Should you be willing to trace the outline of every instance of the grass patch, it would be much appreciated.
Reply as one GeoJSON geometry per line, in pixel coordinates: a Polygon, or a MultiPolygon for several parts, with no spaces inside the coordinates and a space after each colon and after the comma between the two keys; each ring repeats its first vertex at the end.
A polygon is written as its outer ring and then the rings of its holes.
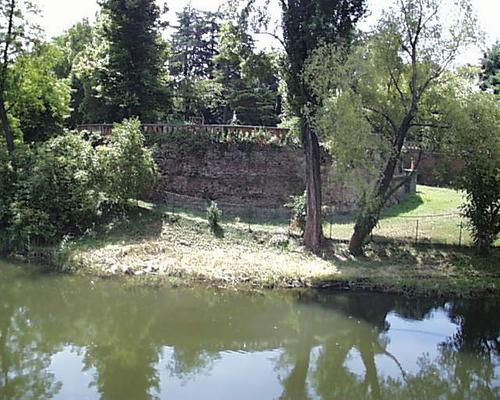
{"type": "MultiPolygon", "coordinates": [[[[463,202],[463,194],[452,189],[440,188],[418,185],[416,194],[399,204],[393,206],[384,211],[378,225],[373,232],[374,238],[379,240],[392,239],[410,242],[445,244],[450,245],[472,245],[472,239],[467,228],[467,220],[460,215],[460,207],[463,202]]],[[[354,226],[355,215],[334,216],[332,227],[329,223],[324,224],[325,235],[330,238],[330,231],[334,239],[348,240],[352,234],[354,226]]]]}
{"type": "Polygon", "coordinates": [[[374,243],[368,246],[366,257],[356,259],[350,256],[345,245],[330,243],[323,256],[319,257],[304,250],[299,240],[289,237],[287,224],[264,225],[256,224],[249,225],[239,220],[227,220],[222,223],[224,236],[215,236],[210,230],[206,219],[199,213],[190,213],[186,210],[173,214],[163,206],[156,206],[146,203],[126,218],[112,222],[96,231],[68,244],[64,261],[71,271],[102,276],[130,275],[149,282],[170,281],[177,285],[203,282],[219,286],[282,287],[325,287],[376,290],[412,294],[457,294],[462,295],[499,294],[500,278],[497,267],[500,263],[500,253],[496,249],[489,259],[476,258],[470,249],[443,249],[428,247],[381,245],[374,243]]]}

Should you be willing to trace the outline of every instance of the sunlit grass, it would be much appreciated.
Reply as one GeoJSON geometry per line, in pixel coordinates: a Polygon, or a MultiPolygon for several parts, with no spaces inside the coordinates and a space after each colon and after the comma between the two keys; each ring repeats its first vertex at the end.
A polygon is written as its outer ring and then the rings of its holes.
{"type": "MultiPolygon", "coordinates": [[[[467,226],[467,222],[460,214],[460,208],[464,200],[462,193],[452,189],[431,187],[420,185],[417,188],[417,193],[401,203],[393,206],[384,211],[378,226],[374,230],[373,235],[377,237],[417,242],[425,242],[449,244],[460,244],[471,245],[471,238],[467,226]]],[[[333,223],[331,227],[329,221],[324,224],[324,231],[326,236],[342,240],[348,240],[353,233],[355,215],[341,215],[333,218],[333,223]]]]}

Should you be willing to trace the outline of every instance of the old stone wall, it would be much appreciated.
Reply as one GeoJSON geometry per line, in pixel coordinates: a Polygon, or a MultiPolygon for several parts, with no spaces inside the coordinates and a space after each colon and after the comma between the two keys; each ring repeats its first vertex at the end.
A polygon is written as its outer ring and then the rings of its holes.
{"type": "MultiPolygon", "coordinates": [[[[464,167],[464,161],[455,157],[439,152],[425,152],[423,155],[418,167],[418,183],[420,184],[432,186],[450,186],[453,181],[461,172],[464,167]]],[[[404,154],[403,161],[405,166],[409,166],[413,159],[415,162],[418,158],[418,151],[411,149],[404,154]]]]}
{"type": "MultiPolygon", "coordinates": [[[[282,146],[250,142],[224,143],[198,139],[189,141],[184,138],[172,138],[154,144],[154,156],[160,168],[161,177],[155,191],[155,195],[158,200],[170,201],[173,197],[170,192],[202,199],[211,199],[237,207],[252,207],[266,209],[282,209],[284,204],[289,202],[292,195],[302,194],[305,187],[305,158],[302,149],[298,146],[282,146]]],[[[331,167],[330,158],[325,153],[322,158],[323,180],[323,200],[325,205],[334,206],[337,211],[349,211],[355,208],[357,199],[356,190],[341,182],[333,182],[328,179],[328,171],[331,167]]],[[[403,201],[411,190],[403,186],[394,197],[393,202],[403,201]]],[[[176,203],[182,203],[182,197],[176,197],[176,203]]],[[[396,181],[403,179],[399,176],[396,181]]],[[[193,203],[186,198],[186,202],[193,203]]]]}

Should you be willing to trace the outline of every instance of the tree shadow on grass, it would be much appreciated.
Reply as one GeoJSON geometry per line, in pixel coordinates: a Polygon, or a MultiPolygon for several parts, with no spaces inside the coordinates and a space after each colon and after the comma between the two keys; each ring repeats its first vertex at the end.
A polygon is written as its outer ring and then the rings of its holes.
{"type": "Polygon", "coordinates": [[[412,195],[402,202],[387,208],[382,214],[382,218],[385,217],[396,217],[402,214],[408,213],[416,209],[425,202],[424,201],[418,191],[416,194],[412,195]]]}
{"type": "Polygon", "coordinates": [[[394,273],[401,272],[403,278],[407,270],[412,278],[416,278],[415,271],[417,267],[423,277],[430,276],[445,277],[448,273],[464,279],[471,277],[499,277],[498,266],[500,262],[500,248],[494,248],[487,258],[477,256],[472,248],[447,245],[399,243],[372,243],[366,246],[364,256],[354,258],[350,256],[346,245],[332,244],[335,254],[333,258],[340,269],[361,268],[368,272],[372,271],[375,277],[379,272],[387,273],[390,269],[394,273]]]}
{"type": "Polygon", "coordinates": [[[117,214],[102,221],[94,231],[79,238],[78,242],[82,245],[89,245],[92,247],[103,247],[109,244],[123,242],[126,244],[132,244],[147,240],[155,239],[161,236],[165,215],[154,208],[132,207],[121,214],[117,214]]]}
{"type": "MultiPolygon", "coordinates": [[[[381,219],[386,218],[398,217],[402,214],[408,213],[416,209],[424,203],[421,195],[417,191],[417,194],[412,195],[400,203],[390,206],[383,210],[380,217],[381,219]]],[[[352,213],[334,214],[330,216],[326,216],[325,221],[327,224],[331,223],[336,224],[351,224],[356,223],[357,213],[352,213]]]]}

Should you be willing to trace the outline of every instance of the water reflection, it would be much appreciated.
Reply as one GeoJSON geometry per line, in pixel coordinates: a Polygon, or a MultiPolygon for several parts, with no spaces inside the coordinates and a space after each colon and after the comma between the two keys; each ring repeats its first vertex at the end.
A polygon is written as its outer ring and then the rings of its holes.
{"type": "Polygon", "coordinates": [[[328,294],[313,292],[275,293],[252,295],[213,290],[124,288],[118,283],[41,274],[0,262],[0,399],[95,399],[206,398],[229,399],[392,399],[471,398],[494,399],[500,396],[499,319],[500,304],[495,300],[459,300],[450,302],[440,299],[416,299],[370,294],[328,294]]]}

